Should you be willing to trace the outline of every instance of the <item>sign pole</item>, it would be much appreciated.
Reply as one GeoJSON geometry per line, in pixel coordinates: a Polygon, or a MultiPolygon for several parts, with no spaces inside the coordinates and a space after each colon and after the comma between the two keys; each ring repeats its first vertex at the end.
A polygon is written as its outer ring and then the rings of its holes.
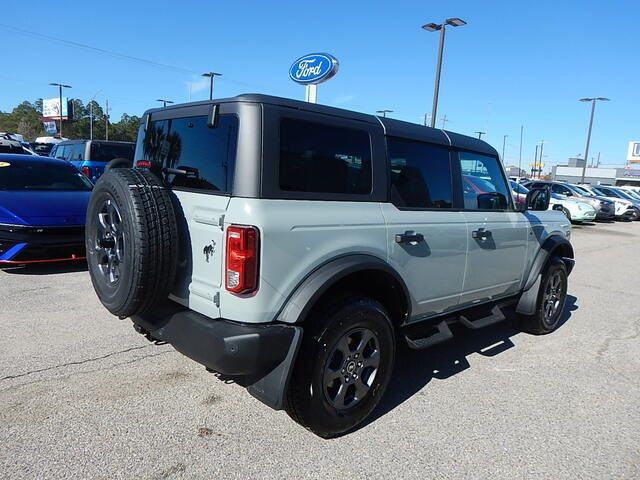
{"type": "Polygon", "coordinates": [[[317,103],[317,85],[315,84],[310,84],[305,86],[305,101],[309,102],[310,103],[317,103]]]}

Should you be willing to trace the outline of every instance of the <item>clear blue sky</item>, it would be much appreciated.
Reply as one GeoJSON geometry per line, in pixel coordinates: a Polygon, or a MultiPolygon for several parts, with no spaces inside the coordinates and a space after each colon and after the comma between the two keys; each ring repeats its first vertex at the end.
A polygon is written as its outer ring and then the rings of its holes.
{"type": "Polygon", "coordinates": [[[259,2],[113,0],[98,7],[94,2],[9,2],[3,6],[0,23],[180,68],[163,68],[112,56],[0,27],[2,67],[0,71],[0,110],[7,111],[23,100],[57,95],[48,82],[69,83],[74,87],[68,95],[87,101],[97,92],[101,105],[108,95],[113,117],[119,118],[123,112],[139,115],[159,97],[181,102],[188,101],[190,83],[192,100],[207,98],[206,82],[194,73],[211,70],[225,74],[216,81],[215,96],[230,96],[245,92],[258,92],[303,99],[303,88],[287,78],[291,62],[307,52],[326,51],[340,59],[339,74],[319,88],[319,102],[365,112],[385,108],[394,109],[393,117],[417,123],[431,108],[438,35],[421,30],[421,24],[457,15],[467,21],[469,25],[447,31],[438,118],[446,113],[448,129],[472,135],[478,130],[488,132],[484,138],[501,151],[503,135],[507,135],[506,162],[517,164],[520,126],[524,125],[523,167],[531,162],[537,141],[545,139],[545,162],[550,165],[584,152],[589,106],[577,101],[584,96],[609,96],[613,101],[597,105],[591,152],[606,164],[624,164],[628,140],[640,140],[640,35],[637,27],[640,3],[629,0],[480,1],[471,0],[259,2]]]}

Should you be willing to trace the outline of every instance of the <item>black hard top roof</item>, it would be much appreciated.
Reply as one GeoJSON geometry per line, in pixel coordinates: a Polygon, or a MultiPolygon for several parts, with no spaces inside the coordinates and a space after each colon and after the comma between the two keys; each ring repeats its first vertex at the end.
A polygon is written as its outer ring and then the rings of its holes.
{"type": "Polygon", "coordinates": [[[259,94],[242,94],[237,96],[225,98],[180,104],[173,104],[163,107],[149,109],[144,113],[153,115],[154,112],[164,112],[189,106],[239,102],[267,104],[353,119],[369,123],[380,124],[384,127],[386,135],[399,137],[456,147],[496,156],[497,152],[492,146],[482,140],[453,132],[424,126],[412,123],[334,107],[297,100],[274,96],[259,94]]]}

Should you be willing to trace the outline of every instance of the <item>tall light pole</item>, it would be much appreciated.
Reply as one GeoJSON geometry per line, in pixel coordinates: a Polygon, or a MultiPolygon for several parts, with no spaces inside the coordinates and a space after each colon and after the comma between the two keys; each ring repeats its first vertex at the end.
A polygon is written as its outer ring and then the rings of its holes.
{"type": "Polygon", "coordinates": [[[59,134],[62,139],[62,131],[63,127],[62,124],[63,120],[62,99],[62,92],[63,88],[73,88],[69,85],[57,83],[51,83],[48,85],[60,87],[59,88],[59,121],[60,123],[59,134]]]}
{"type": "Polygon", "coordinates": [[[466,25],[465,21],[456,17],[446,19],[442,24],[429,23],[422,26],[423,29],[431,32],[440,31],[440,38],[438,54],[436,74],[433,99],[431,122],[431,127],[435,127],[435,122],[437,110],[442,63],[446,26],[449,25],[455,27],[466,25]]]}
{"type": "Polygon", "coordinates": [[[593,123],[595,108],[597,101],[610,101],[610,99],[603,97],[595,97],[591,98],[582,98],[578,101],[585,102],[591,102],[592,105],[589,124],[584,158],[584,163],[582,171],[581,179],[581,183],[585,183],[586,165],[587,165],[589,149],[593,123]]]}
{"type": "Polygon", "coordinates": [[[387,109],[383,109],[381,110],[376,110],[377,115],[378,114],[381,114],[383,118],[386,118],[386,114],[388,113],[392,113],[393,111],[394,110],[387,109]]]}
{"type": "Polygon", "coordinates": [[[214,78],[217,76],[222,76],[222,74],[221,73],[211,72],[206,72],[201,75],[201,76],[205,77],[209,77],[210,81],[209,96],[209,100],[213,100],[213,94],[214,78]]]}
{"type": "Polygon", "coordinates": [[[173,104],[174,102],[170,100],[164,99],[158,99],[155,101],[162,102],[163,104],[163,108],[166,108],[167,104],[173,104]]]}
{"type": "Polygon", "coordinates": [[[504,163],[505,150],[506,144],[506,140],[508,136],[509,135],[503,135],[503,139],[502,154],[502,162],[504,163]]]}

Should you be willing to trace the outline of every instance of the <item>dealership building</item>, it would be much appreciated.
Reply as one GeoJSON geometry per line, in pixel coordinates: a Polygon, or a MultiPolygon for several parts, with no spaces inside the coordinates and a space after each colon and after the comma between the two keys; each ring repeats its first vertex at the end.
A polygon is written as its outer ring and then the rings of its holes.
{"type": "MultiPolygon", "coordinates": [[[[640,187],[640,141],[633,141],[629,143],[626,162],[626,167],[622,168],[598,167],[587,167],[585,173],[585,183],[589,183],[595,185],[631,185],[640,187]]],[[[570,158],[567,166],[554,166],[552,169],[552,179],[560,181],[564,181],[572,183],[578,183],[581,181],[583,169],[585,164],[585,159],[575,158],[570,158]]]]}

